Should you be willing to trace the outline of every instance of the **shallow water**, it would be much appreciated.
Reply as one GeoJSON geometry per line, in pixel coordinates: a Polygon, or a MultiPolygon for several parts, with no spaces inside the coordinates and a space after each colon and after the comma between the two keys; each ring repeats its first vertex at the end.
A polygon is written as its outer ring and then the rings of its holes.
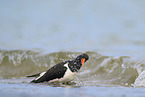
{"type": "Polygon", "coordinates": [[[37,84],[23,83],[19,82],[20,80],[16,79],[18,80],[14,79],[16,80],[14,81],[18,83],[11,83],[13,82],[6,83],[8,82],[4,83],[0,82],[1,87],[0,88],[0,95],[2,95],[4,97],[23,97],[43,97],[58,97],[58,94],[60,97],[60,95],[64,97],[98,97],[144,97],[145,93],[144,91],[145,89],[143,88],[137,88],[114,86],[109,87],[91,86],[85,86],[77,87],[69,86],[59,87],[55,87],[44,84],[37,84]]]}

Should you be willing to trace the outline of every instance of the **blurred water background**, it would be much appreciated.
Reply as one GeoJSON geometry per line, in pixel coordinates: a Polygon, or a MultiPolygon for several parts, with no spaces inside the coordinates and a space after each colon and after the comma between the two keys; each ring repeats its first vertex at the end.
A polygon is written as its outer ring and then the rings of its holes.
{"type": "Polygon", "coordinates": [[[36,96],[47,96],[45,89],[53,89],[58,92],[58,95],[50,94],[48,95],[53,96],[57,96],[61,94],[64,96],[72,95],[74,91],[79,91],[76,89],[80,89],[81,91],[77,93],[77,97],[83,96],[87,97],[91,96],[106,97],[106,96],[111,97],[118,95],[118,97],[135,97],[144,95],[143,91],[145,86],[145,40],[144,35],[145,37],[145,1],[141,0],[79,0],[22,0],[1,0],[0,3],[0,80],[1,90],[0,94],[7,96],[11,95],[16,97],[20,95],[32,97],[37,95],[33,94],[33,90],[39,94],[36,96]],[[29,84],[30,79],[25,78],[25,75],[40,72],[46,70],[50,67],[63,60],[72,59],[82,52],[86,53],[90,56],[90,60],[86,63],[84,67],[78,75],[80,80],[84,83],[84,87],[79,88],[75,88],[71,85],[66,91],[66,88],[60,87],[62,91],[50,86],[42,85],[35,85],[29,84]],[[66,93],[61,93],[65,89],[66,93]],[[7,95],[7,89],[10,91],[7,95]],[[99,91],[99,93],[94,91],[94,90],[99,91]],[[142,88],[135,88],[137,87],[144,87],[142,88]],[[112,87],[116,87],[114,90],[112,87]],[[104,89],[106,92],[104,95],[104,89]]]}
{"type": "Polygon", "coordinates": [[[33,1],[25,0],[27,1],[18,0],[8,1],[10,0],[0,1],[0,48],[9,50],[14,49],[41,49],[47,53],[54,52],[62,50],[66,51],[84,51],[93,50],[106,55],[116,55],[114,56],[126,55],[140,57],[145,57],[144,48],[145,50],[145,31],[144,27],[145,23],[145,12],[144,7],[145,1],[127,0],[118,0],[120,1],[112,0],[90,0],[92,1],[84,0],[72,0],[68,1],[64,0],[63,1],[59,0],[42,0],[44,1],[37,0],[33,1]]]}

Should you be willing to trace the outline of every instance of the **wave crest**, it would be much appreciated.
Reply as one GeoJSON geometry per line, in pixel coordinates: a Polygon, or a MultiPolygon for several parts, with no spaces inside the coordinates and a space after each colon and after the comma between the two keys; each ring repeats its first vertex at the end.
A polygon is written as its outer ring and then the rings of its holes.
{"type": "MultiPolygon", "coordinates": [[[[130,57],[126,56],[113,57],[111,56],[104,56],[95,52],[88,51],[90,52],[86,52],[90,57],[90,59],[89,59],[81,70],[79,74],[78,74],[80,78],[83,82],[87,84],[88,83],[93,85],[96,84],[110,84],[121,85],[130,86],[135,83],[137,87],[138,83],[138,77],[144,69],[145,67],[144,65],[145,61],[140,59],[130,57]]],[[[6,78],[19,77],[23,77],[30,74],[41,72],[46,70],[52,66],[62,61],[69,60],[69,59],[73,59],[78,55],[82,53],[78,52],[57,52],[48,54],[44,54],[41,52],[34,51],[28,50],[10,50],[12,51],[1,50],[0,53],[0,78],[6,78]]]]}

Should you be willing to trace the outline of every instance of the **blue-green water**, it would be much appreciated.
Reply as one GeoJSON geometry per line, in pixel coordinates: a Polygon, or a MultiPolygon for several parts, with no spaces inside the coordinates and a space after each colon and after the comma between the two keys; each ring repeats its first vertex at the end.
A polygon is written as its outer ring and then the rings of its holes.
{"type": "Polygon", "coordinates": [[[0,95],[4,96],[12,96],[16,97],[21,96],[26,96],[30,97],[39,96],[63,96],[81,96],[88,97],[92,96],[99,97],[144,97],[145,77],[145,28],[145,1],[127,0],[122,0],[118,1],[114,0],[66,0],[55,0],[41,1],[37,0],[33,1],[25,0],[26,1],[18,0],[13,0],[11,1],[5,0],[0,2],[0,95]],[[43,84],[30,84],[31,79],[26,78],[25,76],[31,74],[43,71],[48,69],[59,62],[71,59],[84,52],[88,54],[91,57],[78,74],[76,79],[73,80],[77,83],[82,83],[75,86],[55,86],[43,84]]]}

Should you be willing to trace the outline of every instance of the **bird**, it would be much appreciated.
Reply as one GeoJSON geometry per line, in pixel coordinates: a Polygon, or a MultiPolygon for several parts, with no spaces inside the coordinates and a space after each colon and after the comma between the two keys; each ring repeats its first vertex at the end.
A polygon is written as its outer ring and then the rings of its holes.
{"type": "Polygon", "coordinates": [[[49,83],[54,82],[58,82],[62,83],[69,82],[73,80],[75,75],[79,72],[80,68],[84,66],[84,64],[89,58],[90,57],[86,54],[84,53],[77,56],[77,57],[72,60],[69,60],[61,62],[55,65],[48,70],[44,72],[40,73],[27,76],[28,77],[32,77],[39,76],[30,82],[31,83],[41,83],[45,82],[49,83]]]}

